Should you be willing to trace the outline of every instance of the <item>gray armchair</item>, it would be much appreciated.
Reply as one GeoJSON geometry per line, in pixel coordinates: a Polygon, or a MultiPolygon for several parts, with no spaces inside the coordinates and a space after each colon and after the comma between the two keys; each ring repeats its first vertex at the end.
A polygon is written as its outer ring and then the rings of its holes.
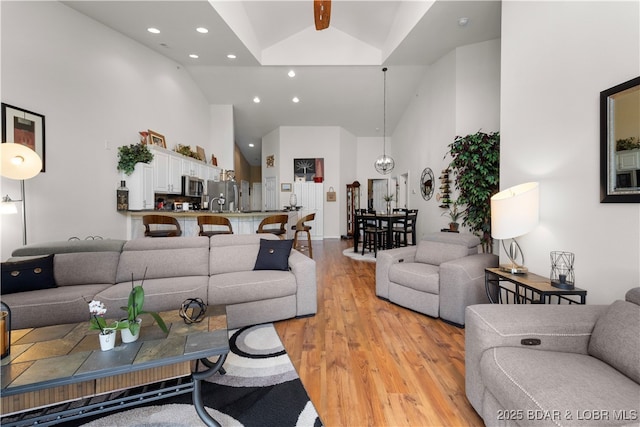
{"type": "Polygon", "coordinates": [[[619,300],[608,306],[602,305],[476,305],[467,307],[465,339],[465,369],[466,395],[487,426],[521,425],[554,426],[600,426],[613,425],[640,426],[640,287],[627,292],[625,301],[619,300]]]}
{"type": "Polygon", "coordinates": [[[462,327],[465,323],[465,307],[473,304],[488,303],[484,283],[484,269],[498,266],[498,256],[491,254],[478,253],[479,238],[471,234],[445,233],[441,232],[427,235],[415,246],[404,247],[378,252],[376,264],[376,295],[399,305],[433,317],[439,317],[448,322],[462,327]]]}

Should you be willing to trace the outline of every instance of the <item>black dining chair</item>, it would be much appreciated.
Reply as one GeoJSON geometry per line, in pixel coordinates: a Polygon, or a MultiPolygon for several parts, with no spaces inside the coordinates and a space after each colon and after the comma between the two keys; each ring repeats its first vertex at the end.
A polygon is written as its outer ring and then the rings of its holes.
{"type": "Polygon", "coordinates": [[[376,258],[378,248],[385,248],[385,237],[387,229],[382,226],[380,218],[377,215],[375,210],[371,212],[368,212],[366,216],[363,216],[363,237],[362,256],[366,247],[371,253],[372,249],[376,258]]]}
{"type": "Polygon", "coordinates": [[[408,246],[408,237],[411,236],[411,245],[416,245],[416,226],[418,210],[416,209],[404,209],[403,212],[405,216],[396,220],[394,223],[392,230],[394,247],[399,247],[408,246]]]}

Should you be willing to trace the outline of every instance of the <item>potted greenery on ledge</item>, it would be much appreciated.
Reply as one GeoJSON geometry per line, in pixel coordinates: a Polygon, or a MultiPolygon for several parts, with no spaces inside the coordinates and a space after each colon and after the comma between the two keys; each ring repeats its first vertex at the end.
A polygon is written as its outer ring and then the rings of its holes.
{"type": "Polygon", "coordinates": [[[459,227],[459,223],[458,220],[462,217],[463,211],[458,211],[458,202],[455,200],[453,200],[450,209],[442,214],[442,216],[448,216],[450,219],[449,227],[450,231],[458,231],[459,227]]]}
{"type": "Polygon", "coordinates": [[[133,272],[132,275],[132,289],[129,295],[127,306],[120,309],[127,311],[127,317],[118,323],[127,325],[123,328],[122,335],[123,342],[131,342],[136,341],[139,335],[141,321],[138,317],[142,314],[148,314],[152,316],[162,331],[166,333],[168,332],[168,328],[158,313],[151,311],[144,311],[143,309],[145,296],[143,285],[146,274],[146,268],[140,285],[134,285],[133,272]],[[125,331],[129,332],[131,336],[127,335],[125,331]]]}
{"type": "Polygon", "coordinates": [[[122,146],[118,148],[118,161],[117,170],[125,172],[126,175],[131,175],[133,172],[137,163],[150,163],[153,159],[153,155],[145,144],[139,143],[136,144],[132,144],[128,146],[122,146]]]}

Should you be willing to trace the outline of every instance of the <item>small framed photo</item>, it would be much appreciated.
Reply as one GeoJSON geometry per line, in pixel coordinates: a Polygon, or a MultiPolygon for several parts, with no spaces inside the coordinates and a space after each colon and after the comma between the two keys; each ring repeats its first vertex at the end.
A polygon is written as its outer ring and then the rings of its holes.
{"type": "Polygon", "coordinates": [[[281,183],[281,191],[284,192],[291,192],[292,190],[292,184],[290,183],[281,183]]]}
{"type": "Polygon", "coordinates": [[[1,104],[2,126],[2,142],[12,142],[27,146],[36,152],[40,157],[42,161],[42,168],[41,172],[45,172],[45,116],[34,112],[28,111],[18,107],[3,103],[1,104]]]}
{"type": "Polygon", "coordinates": [[[159,146],[163,148],[166,148],[166,144],[165,137],[162,135],[154,131],[150,130],[148,131],[149,135],[149,144],[159,146]]]}
{"type": "Polygon", "coordinates": [[[201,161],[206,162],[206,159],[204,147],[196,146],[196,151],[198,156],[201,161]]]}

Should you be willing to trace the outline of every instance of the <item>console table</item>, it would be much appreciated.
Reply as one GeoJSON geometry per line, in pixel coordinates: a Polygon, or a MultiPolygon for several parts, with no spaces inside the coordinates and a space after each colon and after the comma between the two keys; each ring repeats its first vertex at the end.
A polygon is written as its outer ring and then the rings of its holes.
{"type": "Polygon", "coordinates": [[[220,426],[205,410],[200,391],[200,381],[220,371],[229,351],[229,347],[225,306],[207,308],[207,317],[200,323],[184,324],[177,311],[159,313],[169,328],[169,334],[162,332],[148,315],[143,315],[143,326],[138,342],[117,345],[113,350],[101,352],[96,331],[88,331],[88,322],[12,331],[11,355],[2,360],[1,420],[2,426],[48,425],[121,409],[181,394],[192,393],[195,410],[207,426],[220,426]],[[195,363],[201,363],[209,369],[202,371],[194,370],[195,363]],[[210,357],[217,358],[215,362],[208,361],[210,357]]]}
{"type": "Polygon", "coordinates": [[[529,303],[538,304],[564,303],[571,304],[585,304],[587,291],[579,288],[568,290],[558,288],[551,285],[550,279],[533,273],[519,274],[514,274],[504,271],[499,268],[485,268],[485,285],[487,296],[491,303],[506,303],[525,304],[529,303]]]}

